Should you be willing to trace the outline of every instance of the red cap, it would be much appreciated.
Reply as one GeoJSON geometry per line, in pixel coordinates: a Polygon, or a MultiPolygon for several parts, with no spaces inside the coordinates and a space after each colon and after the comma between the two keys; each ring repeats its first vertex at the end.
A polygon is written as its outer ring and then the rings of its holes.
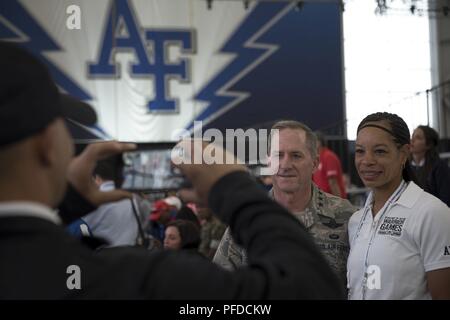
{"type": "Polygon", "coordinates": [[[150,215],[150,220],[155,221],[159,219],[162,212],[169,209],[170,206],[163,200],[159,200],[153,203],[153,209],[150,215]]]}

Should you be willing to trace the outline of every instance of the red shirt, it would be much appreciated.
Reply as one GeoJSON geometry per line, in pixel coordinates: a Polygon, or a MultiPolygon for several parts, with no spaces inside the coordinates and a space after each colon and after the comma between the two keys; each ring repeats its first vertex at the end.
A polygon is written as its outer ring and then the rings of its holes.
{"type": "Polygon", "coordinates": [[[342,198],[346,198],[346,193],[343,178],[342,167],[339,159],[335,153],[329,149],[325,147],[323,147],[320,153],[320,162],[318,168],[313,175],[313,180],[319,188],[328,193],[331,193],[331,189],[328,180],[330,178],[335,177],[337,181],[338,186],[340,190],[342,198]]]}

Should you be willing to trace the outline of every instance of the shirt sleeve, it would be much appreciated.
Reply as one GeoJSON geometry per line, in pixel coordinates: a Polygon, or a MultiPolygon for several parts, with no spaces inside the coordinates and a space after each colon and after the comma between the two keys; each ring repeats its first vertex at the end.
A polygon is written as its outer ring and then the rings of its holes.
{"type": "Polygon", "coordinates": [[[416,218],[413,222],[415,227],[413,236],[415,241],[418,246],[424,265],[424,268],[426,272],[450,267],[450,210],[446,205],[439,201],[429,194],[426,194],[427,198],[420,210],[425,212],[416,215],[416,218]]]}
{"type": "Polygon", "coordinates": [[[350,248],[352,245],[352,241],[354,238],[358,227],[362,217],[363,209],[361,209],[352,214],[352,215],[349,220],[348,225],[348,237],[350,248]]]}

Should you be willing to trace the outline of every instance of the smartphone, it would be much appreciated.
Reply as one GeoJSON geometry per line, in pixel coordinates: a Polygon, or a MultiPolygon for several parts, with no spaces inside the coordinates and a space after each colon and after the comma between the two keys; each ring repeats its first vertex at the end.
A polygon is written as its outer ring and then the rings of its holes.
{"type": "Polygon", "coordinates": [[[189,184],[179,169],[172,164],[171,159],[171,150],[175,147],[175,143],[148,143],[146,144],[138,144],[138,149],[131,152],[127,152],[122,155],[124,164],[123,173],[123,181],[122,188],[131,191],[156,192],[177,190],[189,184]]]}

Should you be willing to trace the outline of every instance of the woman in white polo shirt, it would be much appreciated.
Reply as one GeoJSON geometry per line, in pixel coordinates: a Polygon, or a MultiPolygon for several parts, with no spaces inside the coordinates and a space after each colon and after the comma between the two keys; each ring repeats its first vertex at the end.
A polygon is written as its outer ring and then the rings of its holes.
{"type": "Polygon", "coordinates": [[[371,191],[364,207],[351,216],[348,229],[351,248],[347,264],[349,299],[450,299],[450,209],[441,201],[418,187],[413,181],[413,174],[408,162],[410,134],[406,123],[397,115],[384,112],[369,115],[359,124],[355,150],[355,165],[362,181],[371,191]]]}

